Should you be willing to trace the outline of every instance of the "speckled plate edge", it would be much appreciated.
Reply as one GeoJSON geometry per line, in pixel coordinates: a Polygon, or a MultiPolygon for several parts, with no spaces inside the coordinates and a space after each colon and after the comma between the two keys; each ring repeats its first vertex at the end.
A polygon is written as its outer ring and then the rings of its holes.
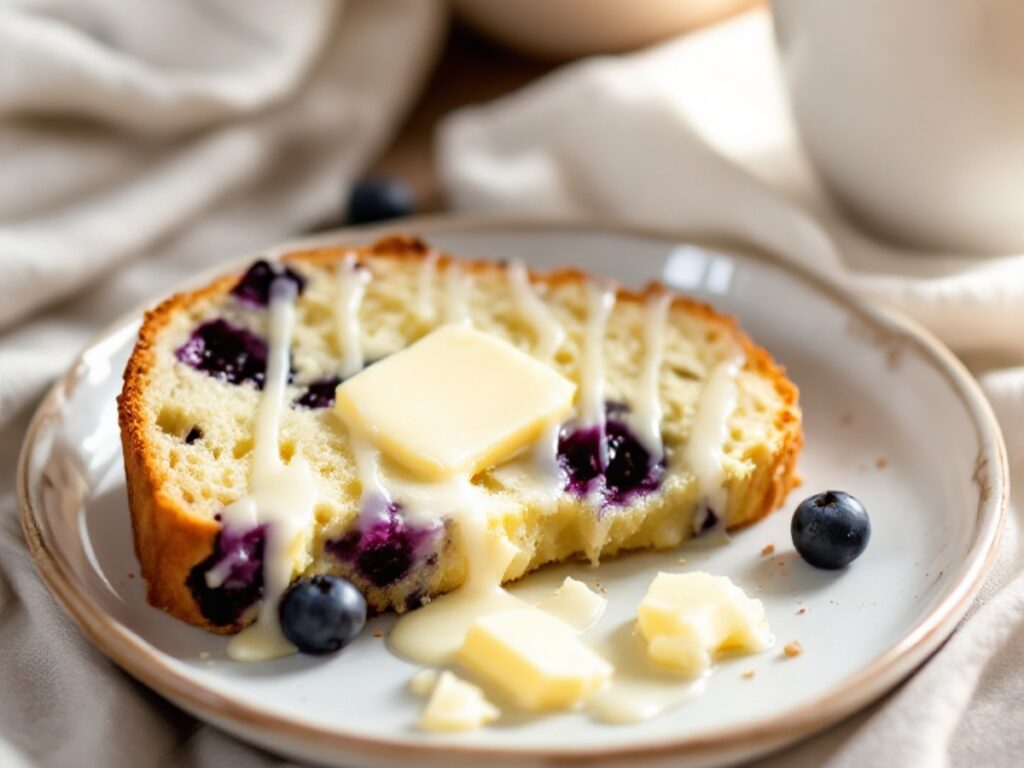
{"type": "MultiPolygon", "coordinates": [[[[387,765],[396,760],[424,765],[473,766],[485,759],[490,765],[569,765],[577,763],[651,765],[683,760],[692,765],[731,762],[770,751],[819,731],[874,701],[912,673],[953,631],[981,587],[993,561],[1008,502],[1009,485],[1005,447],[996,419],[980,388],[959,360],[929,332],[913,321],[860,300],[823,277],[747,245],[661,229],[580,220],[555,222],[496,217],[440,217],[413,218],[382,226],[343,229],[293,241],[260,253],[316,247],[395,232],[427,236],[452,232],[520,231],[619,235],[701,245],[768,262],[841,305],[876,331],[881,344],[912,345],[947,379],[963,403],[978,433],[979,451],[973,479],[978,492],[975,541],[937,606],[891,647],[857,673],[814,700],[750,724],[722,728],[696,736],[651,741],[641,745],[594,749],[504,748],[400,743],[315,727],[303,721],[271,715],[183,679],[127,627],[106,614],[75,581],[69,569],[49,547],[29,497],[29,458],[43,424],[58,417],[59,405],[76,384],[83,361],[82,354],[42,400],[28,428],[19,459],[17,479],[22,528],[33,560],[47,585],[91,643],[138,680],[190,712],[268,748],[301,753],[314,760],[340,754],[365,765],[387,765]]],[[[140,315],[138,309],[119,319],[90,343],[89,347],[140,315]]],[[[209,276],[230,269],[224,264],[209,276]]]]}

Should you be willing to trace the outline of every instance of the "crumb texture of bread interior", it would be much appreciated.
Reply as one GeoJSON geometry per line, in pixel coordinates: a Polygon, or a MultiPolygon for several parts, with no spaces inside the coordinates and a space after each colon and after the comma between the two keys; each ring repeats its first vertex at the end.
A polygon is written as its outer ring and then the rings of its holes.
{"type": "MultiPolygon", "coordinates": [[[[546,563],[582,557],[594,562],[624,550],[673,547],[691,535],[699,485],[682,457],[707,376],[714,367],[742,350],[745,361],[737,377],[737,404],[729,418],[723,470],[728,493],[727,526],[733,528],[752,522],[778,506],[795,482],[795,463],[802,441],[796,389],[767,354],[748,339],[732,320],[686,298],[674,297],[667,316],[660,380],[665,467],[658,489],[603,508],[569,492],[538,494],[527,477],[499,468],[480,473],[472,481],[488,492],[491,533],[505,536],[519,551],[504,576],[510,581],[546,563]]],[[[152,602],[179,617],[217,631],[236,631],[246,619],[216,625],[198,610],[186,583],[193,568],[211,553],[218,532],[217,511],[246,494],[254,444],[254,419],[261,392],[251,381],[231,384],[180,362],[175,353],[207,321],[224,320],[266,340],[269,314],[230,295],[238,275],[224,278],[199,291],[174,297],[148,314],[127,372],[120,413],[136,547],[152,602]]],[[[332,554],[331,542],[350,540],[359,520],[360,485],[345,429],[333,409],[296,406],[309,385],[338,375],[342,357],[336,314],[339,298],[338,272],[350,252],[371,275],[358,315],[365,360],[370,363],[404,348],[445,322],[450,257],[442,256],[430,271],[422,266],[428,250],[417,240],[394,238],[367,249],[328,249],[288,255],[284,261],[307,282],[296,303],[296,322],[291,345],[292,378],[281,423],[279,449],[285,463],[301,454],[311,465],[319,494],[313,529],[295,557],[294,574],[333,573],[353,579],[375,610],[404,610],[461,585],[466,575],[465,561],[452,525],[445,525],[431,553],[406,568],[394,563],[394,579],[366,577],[354,564],[332,554]]],[[[645,294],[619,290],[603,341],[607,402],[629,405],[639,402],[644,354],[645,294]]],[[[538,340],[513,298],[508,270],[499,264],[457,262],[466,279],[468,315],[473,326],[532,353],[538,340]]],[[[567,333],[551,364],[572,381],[580,381],[587,313],[588,276],[573,270],[531,275],[532,287],[567,333]]]]}

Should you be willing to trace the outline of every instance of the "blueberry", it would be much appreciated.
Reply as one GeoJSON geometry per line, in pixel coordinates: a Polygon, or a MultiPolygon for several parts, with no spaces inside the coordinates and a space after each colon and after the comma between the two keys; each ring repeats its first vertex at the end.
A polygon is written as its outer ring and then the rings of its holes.
{"type": "Polygon", "coordinates": [[[801,557],[812,566],[824,569],[839,569],[849,564],[862,554],[870,539],[870,521],[863,505],[851,495],[838,491],[827,491],[807,498],[797,508],[792,519],[791,530],[792,540],[801,557]]]}
{"type": "Polygon", "coordinates": [[[414,197],[411,188],[401,180],[385,176],[370,176],[356,183],[350,191],[346,213],[346,221],[351,224],[363,224],[411,215],[415,209],[414,197]]]}
{"type": "Polygon", "coordinates": [[[286,638],[302,652],[309,654],[326,654],[339,650],[354,640],[365,624],[367,616],[367,605],[363,596],[351,582],[339,577],[320,575],[312,577],[300,579],[291,586],[282,598],[279,608],[280,625],[286,638]]]}

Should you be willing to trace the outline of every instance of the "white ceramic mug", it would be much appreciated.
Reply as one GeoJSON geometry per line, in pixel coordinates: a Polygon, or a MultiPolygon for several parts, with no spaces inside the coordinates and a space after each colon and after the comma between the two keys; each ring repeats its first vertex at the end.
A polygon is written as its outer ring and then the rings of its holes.
{"type": "Polygon", "coordinates": [[[773,0],[776,33],[795,118],[807,151],[827,186],[854,216],[885,237],[916,247],[973,253],[1024,251],[1024,0],[773,0]]]}

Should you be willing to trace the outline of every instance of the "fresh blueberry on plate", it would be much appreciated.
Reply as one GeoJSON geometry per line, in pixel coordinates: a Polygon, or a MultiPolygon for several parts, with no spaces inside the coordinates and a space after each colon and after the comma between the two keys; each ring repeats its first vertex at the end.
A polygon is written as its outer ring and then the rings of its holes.
{"type": "Polygon", "coordinates": [[[359,633],[365,624],[367,616],[367,607],[365,599],[358,589],[346,579],[325,575],[300,579],[291,586],[282,599],[278,610],[282,631],[288,640],[301,652],[309,654],[325,654],[337,651],[349,644],[359,633]]]}
{"type": "Polygon", "coordinates": [[[370,176],[356,183],[350,191],[346,213],[346,221],[350,224],[363,224],[411,215],[415,209],[414,195],[409,185],[402,180],[386,176],[370,176]]]}
{"type": "Polygon", "coordinates": [[[844,492],[831,490],[808,497],[796,508],[791,525],[791,533],[794,546],[803,559],[814,567],[833,570],[845,567],[863,553],[870,539],[871,527],[868,515],[863,505],[854,497],[844,492]]]}

